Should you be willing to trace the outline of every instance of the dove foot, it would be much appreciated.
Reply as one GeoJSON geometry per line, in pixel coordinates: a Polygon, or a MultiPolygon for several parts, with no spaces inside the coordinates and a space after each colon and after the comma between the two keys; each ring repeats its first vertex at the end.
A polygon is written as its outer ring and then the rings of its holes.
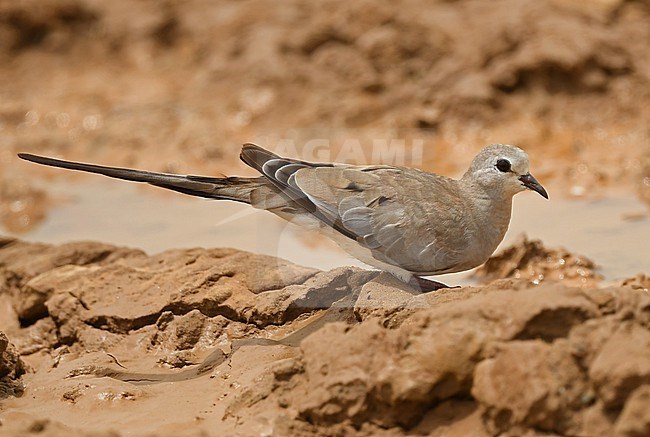
{"type": "Polygon", "coordinates": [[[409,281],[410,286],[419,290],[424,293],[438,290],[444,288],[460,288],[457,286],[449,286],[440,282],[435,281],[416,276],[413,276],[409,281]]]}

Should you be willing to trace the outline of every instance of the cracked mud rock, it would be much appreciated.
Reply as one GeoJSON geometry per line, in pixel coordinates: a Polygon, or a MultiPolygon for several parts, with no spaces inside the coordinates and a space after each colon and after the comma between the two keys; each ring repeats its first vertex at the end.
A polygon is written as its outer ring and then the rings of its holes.
{"type": "MultiPolygon", "coordinates": [[[[140,251],[89,242],[52,246],[5,239],[0,252],[2,326],[15,348],[0,334],[2,381],[11,381],[0,409],[0,435],[43,431],[62,436],[64,424],[79,433],[170,434],[189,435],[195,432],[288,435],[405,435],[409,433],[463,435],[470,431],[478,435],[546,433],[564,435],[644,435],[650,426],[649,408],[650,364],[650,296],[643,274],[618,286],[597,288],[592,281],[575,288],[569,274],[565,283],[557,271],[537,286],[526,277],[504,279],[485,285],[420,294],[384,275],[348,267],[322,272],[297,266],[281,260],[227,249],[173,250],[150,256],[140,251]]],[[[578,259],[574,254],[522,240],[515,246],[492,258],[492,267],[500,271],[525,258],[529,269],[574,269],[574,265],[549,262],[548,257],[521,257],[521,253],[560,253],[568,259],[578,259]]]]}
{"type": "Polygon", "coordinates": [[[26,372],[25,365],[16,349],[4,333],[0,331],[0,400],[8,397],[22,394],[23,388],[19,378],[26,372]]]}

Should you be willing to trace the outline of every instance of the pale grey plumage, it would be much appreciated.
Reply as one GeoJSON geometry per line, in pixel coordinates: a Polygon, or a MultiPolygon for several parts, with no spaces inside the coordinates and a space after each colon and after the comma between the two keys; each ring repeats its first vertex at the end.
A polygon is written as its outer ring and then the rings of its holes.
{"type": "Polygon", "coordinates": [[[492,145],[485,148],[474,158],[470,167],[461,179],[457,180],[415,169],[383,165],[365,166],[325,163],[313,163],[280,157],[256,145],[248,144],[242,148],[241,159],[263,175],[257,178],[217,178],[165,174],[76,163],[23,154],[21,158],[43,164],[103,174],[112,177],[143,182],[197,196],[240,201],[305,226],[319,229],[365,263],[386,270],[407,281],[414,275],[431,275],[463,271],[480,265],[490,256],[504,237],[510,218],[512,196],[528,187],[547,197],[546,192],[528,172],[528,157],[522,150],[509,145],[492,145]]]}

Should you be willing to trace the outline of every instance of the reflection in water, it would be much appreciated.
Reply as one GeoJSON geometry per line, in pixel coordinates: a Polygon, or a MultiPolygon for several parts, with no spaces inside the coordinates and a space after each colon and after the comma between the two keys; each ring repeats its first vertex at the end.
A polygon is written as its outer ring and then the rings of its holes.
{"type": "MultiPolygon", "coordinates": [[[[38,228],[20,237],[29,241],[56,243],[84,240],[92,240],[139,248],[151,253],[173,248],[200,247],[229,247],[284,258],[298,264],[325,269],[349,265],[364,266],[328,240],[288,224],[271,214],[233,202],[208,200],[160,192],[155,188],[142,189],[136,185],[104,181],[73,184],[48,184],[48,191],[71,200],[51,210],[45,222],[38,228]]],[[[609,198],[595,201],[553,199],[549,201],[525,193],[515,197],[513,217],[510,228],[503,245],[511,244],[520,233],[525,232],[532,238],[540,238],[547,247],[561,246],[592,259],[602,267],[601,271],[607,279],[617,279],[648,271],[650,256],[647,244],[650,239],[650,220],[646,214],[635,220],[625,220],[626,216],[643,211],[645,207],[633,198],[609,198]]],[[[466,284],[471,282],[466,272],[436,277],[453,284],[466,284]]]]}

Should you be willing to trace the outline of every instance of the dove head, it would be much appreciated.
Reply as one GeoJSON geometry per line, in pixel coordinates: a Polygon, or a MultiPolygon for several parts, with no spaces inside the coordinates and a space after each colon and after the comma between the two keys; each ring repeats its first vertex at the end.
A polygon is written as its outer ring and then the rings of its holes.
{"type": "Polygon", "coordinates": [[[521,149],[512,145],[494,144],[483,148],[475,158],[463,178],[471,184],[479,187],[492,197],[506,196],[510,197],[519,192],[529,189],[535,191],[548,200],[548,194],[542,186],[530,173],[528,155],[521,149]]]}

